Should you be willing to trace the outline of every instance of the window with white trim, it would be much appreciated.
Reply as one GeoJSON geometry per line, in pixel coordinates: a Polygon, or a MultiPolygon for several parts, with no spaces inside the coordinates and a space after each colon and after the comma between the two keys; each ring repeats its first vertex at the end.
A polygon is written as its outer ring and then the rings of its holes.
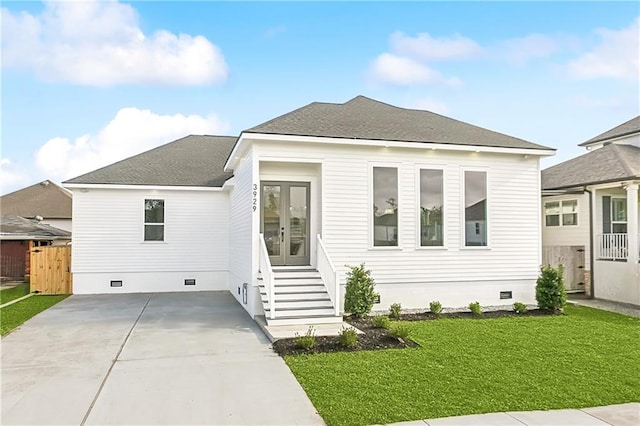
{"type": "Polygon", "coordinates": [[[560,226],[560,201],[550,202],[545,203],[545,224],[547,227],[560,226]]]}
{"type": "Polygon", "coordinates": [[[577,214],[578,200],[563,200],[562,203],[562,226],[573,226],[578,224],[578,212],[577,214]]]}
{"type": "Polygon", "coordinates": [[[144,230],[144,241],[164,241],[164,200],[158,199],[145,199],[144,230]]]}
{"type": "Polygon", "coordinates": [[[443,219],[444,215],[443,202],[443,170],[439,169],[420,169],[419,173],[420,203],[419,207],[420,227],[420,246],[424,247],[437,246],[444,246],[443,229],[443,219]]]}
{"type": "Polygon", "coordinates": [[[545,220],[545,226],[549,227],[564,226],[573,226],[578,224],[578,201],[574,199],[572,200],[568,200],[547,202],[544,204],[545,220]]]}
{"type": "Polygon", "coordinates": [[[617,198],[611,197],[611,231],[614,233],[627,233],[627,198],[617,198]]]}
{"type": "Polygon", "coordinates": [[[487,224],[488,220],[487,215],[487,171],[464,170],[464,208],[465,238],[464,245],[467,247],[479,246],[484,247],[488,245],[487,224]]]}
{"type": "Polygon", "coordinates": [[[373,239],[373,247],[398,246],[398,169],[395,167],[373,167],[373,239]]]}

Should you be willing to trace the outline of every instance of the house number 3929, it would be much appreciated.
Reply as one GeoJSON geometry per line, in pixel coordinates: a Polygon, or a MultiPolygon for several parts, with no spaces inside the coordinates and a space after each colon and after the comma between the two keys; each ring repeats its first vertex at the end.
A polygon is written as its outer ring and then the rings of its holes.
{"type": "Polygon", "coordinates": [[[258,186],[257,184],[253,184],[252,199],[252,208],[253,212],[256,212],[257,208],[257,200],[258,190],[258,186]]]}

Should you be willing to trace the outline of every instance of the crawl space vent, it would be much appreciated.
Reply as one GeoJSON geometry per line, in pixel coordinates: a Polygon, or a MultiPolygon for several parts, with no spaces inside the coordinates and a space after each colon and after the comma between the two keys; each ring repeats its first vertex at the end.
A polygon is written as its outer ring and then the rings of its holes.
{"type": "Polygon", "coordinates": [[[110,283],[110,287],[122,287],[123,285],[123,281],[121,280],[111,280],[110,283]]]}

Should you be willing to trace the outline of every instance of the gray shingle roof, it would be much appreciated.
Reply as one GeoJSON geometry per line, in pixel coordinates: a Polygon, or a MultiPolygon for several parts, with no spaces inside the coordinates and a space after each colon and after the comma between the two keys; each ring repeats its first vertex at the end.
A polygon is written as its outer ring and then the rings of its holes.
{"type": "Polygon", "coordinates": [[[48,219],[70,219],[72,216],[72,200],[70,192],[63,188],[48,180],[41,182],[5,195],[0,198],[0,209],[3,214],[8,214],[31,218],[38,216],[48,219]]]}
{"type": "Polygon", "coordinates": [[[360,95],[343,104],[325,103],[316,102],[244,131],[258,133],[376,140],[467,145],[510,148],[545,149],[553,149],[520,139],[492,131],[427,111],[402,108],[386,104],[360,95]]]}
{"type": "Polygon", "coordinates": [[[172,186],[192,186],[221,187],[232,174],[223,171],[225,162],[237,140],[237,137],[221,136],[209,136],[191,135],[175,141],[69,180],[65,181],[66,184],[106,184],[172,186]]]}
{"type": "Polygon", "coordinates": [[[596,142],[600,142],[615,138],[632,134],[636,133],[640,133],[640,115],[599,135],[592,138],[587,141],[580,144],[579,146],[585,146],[596,142]]]}
{"type": "Polygon", "coordinates": [[[0,239],[7,240],[40,240],[71,239],[71,234],[70,232],[15,215],[6,215],[4,214],[0,216],[0,239]]]}
{"type": "Polygon", "coordinates": [[[640,147],[618,144],[611,144],[543,170],[542,175],[542,190],[562,189],[576,187],[591,184],[611,182],[630,179],[640,179],[640,147]]]}

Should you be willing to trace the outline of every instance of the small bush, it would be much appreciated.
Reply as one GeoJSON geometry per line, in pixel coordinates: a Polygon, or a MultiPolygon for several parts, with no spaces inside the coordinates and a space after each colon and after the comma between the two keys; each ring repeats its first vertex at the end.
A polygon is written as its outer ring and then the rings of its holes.
{"type": "Polygon", "coordinates": [[[396,319],[396,320],[400,318],[400,315],[402,308],[400,303],[395,303],[390,306],[389,311],[390,311],[389,318],[396,319]]]}
{"type": "Polygon", "coordinates": [[[350,328],[343,328],[339,335],[339,341],[341,345],[347,348],[353,348],[357,345],[358,341],[358,335],[354,328],[348,327],[350,328]]]}
{"type": "Polygon", "coordinates": [[[557,269],[548,265],[541,268],[541,274],[537,280],[536,291],[536,298],[539,308],[543,310],[558,312],[562,312],[564,306],[566,302],[566,294],[563,276],[563,266],[559,265],[557,269]]]}
{"type": "Polygon", "coordinates": [[[478,301],[469,304],[469,309],[470,309],[473,316],[477,317],[482,315],[482,309],[478,301]]]}
{"type": "Polygon", "coordinates": [[[374,290],[375,284],[374,280],[370,275],[371,271],[364,269],[364,262],[362,265],[350,267],[350,271],[347,274],[345,293],[345,301],[344,308],[345,312],[349,313],[356,318],[362,318],[371,312],[377,295],[374,290]]]}
{"type": "Polygon", "coordinates": [[[302,348],[300,349],[309,350],[316,346],[316,341],[315,330],[313,326],[310,326],[305,334],[301,336],[297,333],[295,333],[294,341],[297,347],[302,348]]]}
{"type": "Polygon", "coordinates": [[[387,329],[387,331],[390,327],[390,321],[388,316],[384,315],[379,315],[381,316],[377,316],[373,317],[372,323],[374,328],[378,328],[387,329]]]}
{"type": "Polygon", "coordinates": [[[402,341],[406,341],[409,338],[410,334],[410,330],[406,325],[400,324],[394,327],[390,330],[390,334],[394,337],[402,341]]]}
{"type": "Polygon", "coordinates": [[[521,302],[515,302],[513,305],[513,309],[516,313],[521,314],[526,313],[527,311],[527,305],[521,302]]]}
{"type": "Polygon", "coordinates": [[[431,301],[429,307],[430,305],[430,312],[437,316],[440,316],[442,312],[442,306],[440,302],[438,301],[431,301]]]}

